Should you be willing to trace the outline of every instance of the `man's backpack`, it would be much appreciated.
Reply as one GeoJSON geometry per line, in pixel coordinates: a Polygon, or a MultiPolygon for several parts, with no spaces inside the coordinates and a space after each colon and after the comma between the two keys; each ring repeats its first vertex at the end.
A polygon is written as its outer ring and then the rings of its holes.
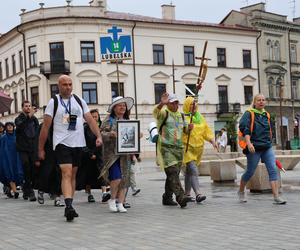
{"type": "MultiPolygon", "coordinates": [[[[246,149],[247,145],[245,137],[243,133],[239,130],[238,133],[238,143],[241,149],[246,149]]],[[[252,134],[254,127],[254,123],[255,115],[254,111],[248,110],[249,113],[250,111],[250,133],[252,134]]],[[[270,137],[272,140],[272,132],[270,119],[270,115],[267,111],[266,113],[268,120],[268,121],[270,128],[270,137]]]]}

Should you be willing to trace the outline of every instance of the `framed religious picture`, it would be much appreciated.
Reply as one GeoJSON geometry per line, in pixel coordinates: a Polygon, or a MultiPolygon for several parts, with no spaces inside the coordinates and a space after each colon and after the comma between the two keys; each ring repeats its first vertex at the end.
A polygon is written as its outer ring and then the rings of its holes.
{"type": "Polygon", "coordinates": [[[116,153],[119,154],[135,154],[140,152],[140,121],[138,120],[118,120],[117,123],[117,148],[116,153]]]}

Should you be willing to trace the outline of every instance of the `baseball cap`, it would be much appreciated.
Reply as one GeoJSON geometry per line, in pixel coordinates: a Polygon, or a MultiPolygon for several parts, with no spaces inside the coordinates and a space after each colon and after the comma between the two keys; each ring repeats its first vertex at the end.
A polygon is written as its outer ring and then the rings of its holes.
{"type": "Polygon", "coordinates": [[[177,101],[178,103],[179,101],[178,97],[174,94],[169,94],[168,99],[169,102],[172,103],[177,101]]]}

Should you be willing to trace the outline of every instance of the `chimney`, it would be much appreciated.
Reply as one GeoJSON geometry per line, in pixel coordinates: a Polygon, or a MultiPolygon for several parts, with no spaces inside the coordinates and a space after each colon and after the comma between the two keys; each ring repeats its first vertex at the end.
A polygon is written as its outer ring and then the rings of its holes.
{"type": "Polygon", "coordinates": [[[92,0],[89,2],[90,6],[96,7],[100,7],[105,9],[106,10],[107,5],[107,1],[105,0],[92,0]]]}
{"type": "Polygon", "coordinates": [[[162,8],[162,18],[168,20],[175,20],[175,5],[170,4],[170,5],[165,4],[161,6],[162,8]]]}

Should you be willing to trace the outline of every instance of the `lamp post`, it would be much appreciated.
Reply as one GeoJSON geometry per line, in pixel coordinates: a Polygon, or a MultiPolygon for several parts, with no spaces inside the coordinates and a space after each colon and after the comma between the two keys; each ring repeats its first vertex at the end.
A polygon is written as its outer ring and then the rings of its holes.
{"type": "Polygon", "coordinates": [[[280,104],[279,109],[280,107],[280,134],[281,146],[281,150],[284,150],[283,132],[283,122],[282,107],[282,100],[283,84],[281,80],[280,85],[280,93],[279,91],[280,104]]]}

